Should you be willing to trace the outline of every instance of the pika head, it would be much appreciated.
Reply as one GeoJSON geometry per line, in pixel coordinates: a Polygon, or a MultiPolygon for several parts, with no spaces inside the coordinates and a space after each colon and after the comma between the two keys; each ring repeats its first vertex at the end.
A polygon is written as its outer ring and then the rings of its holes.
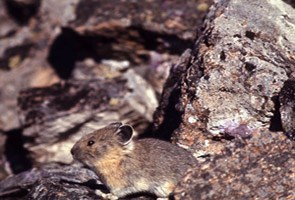
{"type": "Polygon", "coordinates": [[[73,146],[71,150],[71,155],[72,153],[74,159],[79,161],[85,165],[91,168],[97,168],[98,163],[104,163],[100,161],[116,159],[128,153],[133,147],[133,141],[132,141],[134,134],[133,128],[129,125],[124,125],[120,122],[115,122],[105,127],[95,131],[83,137],[73,146]]]}

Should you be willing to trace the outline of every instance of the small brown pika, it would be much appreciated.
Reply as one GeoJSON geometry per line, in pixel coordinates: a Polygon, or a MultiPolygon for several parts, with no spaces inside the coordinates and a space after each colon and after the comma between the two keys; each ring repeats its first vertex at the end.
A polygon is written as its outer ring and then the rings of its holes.
{"type": "Polygon", "coordinates": [[[83,137],[75,144],[71,150],[74,159],[79,161],[89,167],[97,173],[101,180],[109,189],[112,194],[119,198],[131,194],[142,192],[152,193],[161,198],[168,197],[170,193],[174,190],[178,181],[182,178],[186,171],[196,163],[196,159],[187,151],[182,148],[167,142],[156,139],[135,139],[133,129],[130,125],[124,125],[120,122],[116,122],[83,137]]]}

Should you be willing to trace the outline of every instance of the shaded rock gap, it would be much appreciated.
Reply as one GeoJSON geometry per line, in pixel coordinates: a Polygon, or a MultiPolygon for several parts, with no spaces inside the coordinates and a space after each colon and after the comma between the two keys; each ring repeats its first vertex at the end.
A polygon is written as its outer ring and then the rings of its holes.
{"type": "Polygon", "coordinates": [[[26,25],[32,17],[34,17],[38,12],[41,4],[41,0],[22,1],[12,0],[4,0],[6,8],[6,11],[7,9],[9,15],[20,25],[26,25]]]}
{"type": "Polygon", "coordinates": [[[57,36],[51,46],[48,57],[49,62],[61,79],[68,79],[70,78],[76,62],[87,58],[91,58],[98,62],[100,62],[102,58],[105,59],[128,60],[134,64],[148,61],[148,51],[155,51],[159,53],[168,53],[172,55],[178,55],[191,45],[192,41],[183,39],[171,34],[154,32],[143,28],[143,27],[133,25],[129,27],[111,27],[103,28],[93,33],[89,33],[86,29],[83,34],[79,33],[68,27],[63,27],[59,36],[57,36]],[[135,45],[131,50],[129,46],[130,44],[135,45]]]}
{"type": "Polygon", "coordinates": [[[28,156],[29,155],[28,151],[24,148],[23,143],[24,145],[24,138],[22,134],[23,129],[16,129],[6,132],[7,138],[5,145],[5,147],[4,154],[7,160],[10,165],[12,172],[16,174],[30,169],[32,168],[32,164],[28,156]]]}
{"type": "Polygon", "coordinates": [[[280,107],[279,96],[275,96],[271,98],[274,103],[274,108],[273,115],[270,120],[270,123],[269,130],[274,132],[278,132],[283,131],[282,121],[281,120],[280,107]]]}

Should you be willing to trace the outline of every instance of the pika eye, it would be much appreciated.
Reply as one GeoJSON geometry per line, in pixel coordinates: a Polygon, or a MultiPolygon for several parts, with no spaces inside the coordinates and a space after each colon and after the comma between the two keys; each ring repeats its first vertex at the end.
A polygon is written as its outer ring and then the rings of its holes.
{"type": "Polygon", "coordinates": [[[89,140],[87,144],[87,146],[92,146],[95,142],[93,140],[89,140]]]}

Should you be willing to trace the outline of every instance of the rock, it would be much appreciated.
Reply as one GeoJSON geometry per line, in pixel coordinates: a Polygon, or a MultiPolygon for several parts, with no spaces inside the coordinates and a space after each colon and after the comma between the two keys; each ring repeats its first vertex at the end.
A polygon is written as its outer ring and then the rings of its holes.
{"type": "Polygon", "coordinates": [[[93,188],[100,188],[100,182],[97,182],[98,178],[91,170],[75,166],[63,166],[59,164],[51,164],[38,168],[33,168],[32,170],[23,172],[19,174],[5,179],[0,182],[0,195],[1,199],[10,199],[10,197],[14,197],[14,199],[46,199],[50,198],[55,199],[79,199],[81,196],[85,199],[100,199],[94,192],[93,188]]]}
{"type": "Polygon", "coordinates": [[[19,64],[19,66],[9,71],[4,71],[0,72],[0,81],[2,85],[5,85],[5,89],[1,90],[1,94],[0,99],[2,103],[0,105],[0,111],[6,115],[0,115],[0,129],[7,131],[14,129],[20,128],[21,126],[19,119],[17,104],[17,97],[19,92],[23,89],[30,87],[38,87],[47,86],[57,82],[59,79],[56,75],[51,68],[49,68],[46,62],[46,56],[43,51],[34,55],[41,60],[35,60],[30,58],[26,59],[19,64]],[[40,59],[43,58],[44,60],[40,59]]]}
{"type": "MultiPolygon", "coordinates": [[[[2,90],[0,111],[7,114],[0,118],[0,128],[6,131],[21,127],[17,120],[17,110],[16,99],[18,92],[24,88],[46,86],[55,83],[60,79],[69,79],[77,62],[87,58],[92,58],[99,63],[101,59],[129,60],[129,62],[145,64],[144,68],[155,67],[154,57],[150,52],[161,51],[157,54],[168,55],[174,57],[179,54],[192,43],[195,33],[195,25],[200,24],[211,1],[196,4],[190,1],[184,3],[179,0],[171,2],[156,2],[150,4],[149,0],[137,2],[128,2],[106,1],[102,4],[92,1],[66,0],[61,2],[54,0],[43,1],[39,0],[13,0],[9,1],[1,1],[0,6],[1,29],[0,34],[0,68],[7,71],[0,71],[0,77],[6,77],[1,85],[8,85],[8,90],[2,90]],[[15,85],[9,81],[14,79],[19,81],[15,85]],[[119,12],[113,15],[114,8],[119,12]],[[45,75],[46,80],[42,81],[45,75]]],[[[166,80],[165,72],[159,81],[155,78],[150,81],[160,92],[162,88],[161,84],[166,80]]],[[[156,72],[152,68],[151,72],[156,72]]]]}
{"type": "Polygon", "coordinates": [[[295,140],[295,92],[295,80],[290,79],[285,82],[283,87],[280,92],[279,96],[280,108],[280,114],[282,123],[282,127],[285,133],[290,139],[295,140]]]}
{"type": "Polygon", "coordinates": [[[157,137],[168,140],[171,138],[171,134],[175,129],[179,127],[181,115],[182,113],[178,106],[179,100],[181,93],[181,89],[179,85],[184,76],[188,66],[191,60],[191,49],[187,49],[181,56],[178,61],[170,70],[170,74],[165,84],[161,97],[160,104],[154,114],[154,124],[153,122],[154,135],[157,137]]]}
{"type": "Polygon", "coordinates": [[[208,158],[206,162],[200,164],[189,172],[183,180],[177,187],[175,191],[175,200],[216,199],[291,199],[294,195],[294,180],[293,176],[295,172],[295,159],[294,142],[287,140],[284,135],[267,131],[259,133],[259,138],[252,138],[246,141],[238,140],[226,146],[222,153],[208,158]]]}
{"type": "Polygon", "coordinates": [[[5,166],[6,159],[4,155],[5,149],[5,145],[7,138],[7,137],[1,130],[0,133],[0,180],[4,179],[8,174],[6,171],[5,166]]]}
{"type": "Polygon", "coordinates": [[[6,85],[1,91],[1,95],[0,99],[2,103],[0,106],[0,112],[7,113],[0,117],[0,129],[7,131],[14,129],[20,128],[21,125],[18,120],[17,105],[17,96],[20,90],[33,86],[37,87],[44,86],[57,82],[59,79],[53,72],[46,61],[47,53],[46,48],[49,48],[50,37],[54,37],[54,31],[50,36],[48,29],[52,32],[49,23],[43,23],[43,19],[37,22],[36,20],[37,10],[34,11],[34,9],[39,9],[39,0],[26,1],[1,1],[1,5],[5,2],[5,6],[0,5],[1,8],[1,9],[5,8],[4,13],[14,12],[7,15],[3,16],[4,22],[0,24],[2,33],[0,33],[0,70],[1,85],[6,85]],[[34,14],[32,15],[26,11],[32,9],[34,14]],[[42,31],[42,29],[45,24],[48,25],[42,31]],[[22,15],[28,15],[27,18],[22,15]],[[19,22],[19,17],[22,18],[19,22]]]}
{"type": "MultiPolygon", "coordinates": [[[[75,61],[80,61],[86,58],[91,58],[98,62],[104,59],[128,60],[130,63],[138,65],[153,63],[153,52],[160,54],[179,55],[184,50],[190,46],[195,36],[195,28],[196,24],[201,24],[203,17],[211,1],[202,2],[202,7],[206,9],[199,9],[199,3],[189,1],[185,3],[179,0],[175,0],[170,2],[159,2],[155,1],[151,4],[149,0],[137,2],[119,1],[104,1],[100,2],[92,1],[71,1],[71,3],[58,4],[54,4],[55,0],[50,0],[47,6],[41,7],[50,13],[55,13],[55,11],[50,11],[51,6],[55,10],[63,9],[64,4],[72,4],[66,8],[70,11],[63,13],[71,13],[72,19],[70,22],[60,23],[64,27],[58,30],[60,34],[53,43],[49,55],[49,61],[61,78],[66,79],[70,78],[72,69],[75,67],[75,61]]],[[[70,14],[63,18],[69,19],[70,14]]],[[[54,19],[55,14],[49,15],[54,19]]],[[[59,22],[63,21],[55,19],[59,22]]]]}
{"type": "MultiPolygon", "coordinates": [[[[173,141],[185,146],[190,146],[196,150],[196,155],[203,155],[219,153],[223,149],[223,144],[215,140],[226,135],[238,137],[250,137],[263,130],[267,129],[272,125],[271,120],[274,115],[275,107],[274,97],[277,97],[284,84],[294,71],[294,56],[291,52],[295,51],[294,26],[288,24],[294,24],[295,15],[291,6],[281,1],[279,2],[249,1],[247,5],[238,0],[232,1],[223,0],[216,3],[211,9],[204,23],[203,31],[197,41],[190,57],[190,62],[179,76],[171,75],[178,84],[164,89],[175,93],[180,92],[178,99],[174,101],[170,109],[166,106],[159,108],[158,113],[164,113],[155,118],[156,126],[166,130],[172,130],[168,134],[173,135],[173,141]],[[178,127],[173,123],[161,124],[157,124],[158,118],[164,122],[168,120],[171,109],[176,108],[179,114],[178,127]],[[271,12],[272,18],[267,18],[271,12]],[[174,129],[169,128],[174,125],[174,129]]],[[[175,97],[168,95],[160,104],[175,97]]]]}
{"type": "MultiPolygon", "coordinates": [[[[73,145],[80,137],[112,122],[117,121],[123,121],[135,126],[135,129],[140,132],[147,127],[148,122],[152,120],[152,114],[158,104],[153,90],[142,78],[131,70],[125,71],[122,76],[118,71],[117,76],[111,79],[97,78],[86,80],[72,80],[56,84],[46,88],[34,88],[21,91],[18,101],[20,109],[20,118],[24,126],[23,135],[28,138],[34,138],[34,140],[29,140],[24,144],[26,149],[30,152],[33,162],[44,163],[52,162],[71,163],[72,157],[70,154],[70,150],[73,145]]],[[[113,75],[117,74],[114,71],[113,75]]]]}
{"type": "MultiPolygon", "coordinates": [[[[175,191],[174,199],[272,199],[279,198],[288,199],[293,197],[294,153],[294,123],[295,26],[294,5],[293,1],[263,1],[219,0],[211,8],[194,44],[196,26],[200,25],[209,1],[137,1],[93,1],[69,0],[59,3],[55,0],[43,1],[37,13],[24,24],[15,23],[7,14],[0,14],[7,21],[0,21],[0,46],[0,63],[6,71],[0,71],[0,81],[8,90],[1,89],[1,99],[0,112],[5,113],[1,118],[0,128],[6,133],[1,138],[5,155],[0,161],[5,172],[15,157],[7,156],[7,145],[10,153],[16,145],[29,154],[22,154],[19,158],[33,162],[23,168],[15,164],[10,173],[16,173],[36,166],[40,168],[12,176],[9,183],[7,178],[0,183],[0,196],[7,199],[17,196],[21,199],[55,199],[72,198],[101,199],[94,192],[100,185],[88,180],[95,179],[90,175],[85,177],[86,169],[70,165],[72,160],[69,151],[73,143],[83,135],[114,121],[124,121],[136,127],[137,132],[151,136],[149,124],[153,120],[153,136],[172,141],[185,148],[190,148],[200,162],[180,183],[175,191]],[[21,141],[18,145],[12,143],[13,128],[19,128],[21,141]],[[54,165],[49,169],[43,167],[49,162],[66,162],[65,166],[54,165]],[[155,91],[159,97],[163,89],[158,110],[153,113],[157,103],[155,91]],[[19,111],[16,106],[16,97],[21,90],[19,98],[19,111]]],[[[125,199],[155,199],[144,195],[125,199]]]]}
{"type": "Polygon", "coordinates": [[[283,130],[292,140],[294,124],[294,95],[293,82],[294,70],[295,32],[294,25],[295,21],[294,8],[282,1],[248,1],[247,4],[239,0],[221,0],[212,6],[204,23],[203,31],[194,46],[184,65],[176,65],[177,73],[171,72],[163,92],[162,100],[155,116],[155,127],[157,131],[158,137],[172,136],[173,141],[181,146],[193,149],[200,163],[188,173],[176,188],[174,196],[176,200],[181,199],[292,199],[294,186],[293,179],[295,162],[294,143],[283,134],[283,130]],[[175,114],[178,120],[173,123],[167,123],[171,117],[171,113],[175,114]],[[282,123],[282,128],[272,132],[272,127],[280,125],[274,123],[282,123]],[[273,120],[281,114],[281,120],[273,120]],[[158,130],[169,130],[169,133],[158,130]],[[171,78],[173,82],[169,84],[171,78]]]}
{"type": "MultiPolygon", "coordinates": [[[[6,5],[4,1],[1,1],[0,4],[0,24],[1,28],[0,33],[0,40],[4,41],[3,40],[3,38],[7,38],[8,37],[16,31],[18,27],[16,23],[10,18],[7,11],[6,10],[6,5]]],[[[3,66],[1,66],[2,69],[3,66]]],[[[0,55],[2,54],[1,52],[0,55]]],[[[2,65],[2,63],[0,64],[2,65]]]]}
{"type": "MultiPolygon", "coordinates": [[[[127,23],[136,29],[140,29],[141,39],[147,39],[147,37],[152,41],[156,42],[157,38],[161,38],[162,33],[172,36],[170,37],[162,38],[164,41],[158,41],[159,43],[166,42],[173,45],[172,43],[177,42],[177,39],[189,40],[192,41],[195,37],[195,28],[202,24],[203,17],[212,1],[201,1],[203,2],[188,1],[184,2],[180,0],[176,0],[165,2],[151,0],[137,1],[122,1],[110,0],[112,1],[105,0],[98,2],[94,0],[88,1],[80,1],[76,9],[76,20],[71,23],[71,27],[80,27],[84,29],[95,30],[99,30],[103,22],[105,27],[115,22],[117,25],[122,26],[127,23]]],[[[133,41],[136,41],[137,35],[132,33],[133,41]]],[[[151,47],[156,43],[150,43],[149,46],[151,47]]],[[[111,29],[109,33],[113,33],[111,29]]],[[[179,43],[181,49],[181,44],[179,43]]]]}
{"type": "MultiPolygon", "coordinates": [[[[87,199],[104,199],[96,194],[96,190],[100,190],[103,193],[109,193],[108,189],[103,185],[102,185],[97,176],[94,172],[86,168],[84,168],[79,164],[74,164],[67,166],[55,163],[50,163],[39,168],[35,168],[7,178],[1,181],[0,182],[0,198],[4,200],[13,199],[23,199],[27,200],[36,199],[87,199]]],[[[120,198],[123,200],[134,200],[138,199],[147,200],[155,200],[155,197],[147,195],[134,195],[124,198],[120,198]]]]}
{"type": "MultiPolygon", "coordinates": [[[[45,22],[42,26],[44,31],[45,30],[51,26],[51,28],[59,28],[63,26],[66,26],[71,22],[76,19],[76,11],[77,7],[79,4],[79,0],[66,0],[62,1],[54,0],[42,0],[42,2],[39,15],[42,17],[42,21],[45,22]]],[[[54,34],[54,30],[48,33],[50,34],[54,34]]]]}
{"type": "Polygon", "coordinates": [[[95,192],[85,186],[75,186],[72,184],[66,183],[60,184],[59,182],[52,180],[44,180],[40,179],[33,187],[33,189],[24,199],[32,200],[35,199],[45,200],[46,199],[53,199],[62,200],[69,199],[67,200],[76,199],[81,199],[90,200],[94,199],[96,200],[103,199],[96,195],[95,192]]]}
{"type": "Polygon", "coordinates": [[[39,9],[41,0],[4,0],[7,10],[9,14],[18,24],[23,25],[27,24],[31,18],[35,16],[37,13],[39,9]]]}

